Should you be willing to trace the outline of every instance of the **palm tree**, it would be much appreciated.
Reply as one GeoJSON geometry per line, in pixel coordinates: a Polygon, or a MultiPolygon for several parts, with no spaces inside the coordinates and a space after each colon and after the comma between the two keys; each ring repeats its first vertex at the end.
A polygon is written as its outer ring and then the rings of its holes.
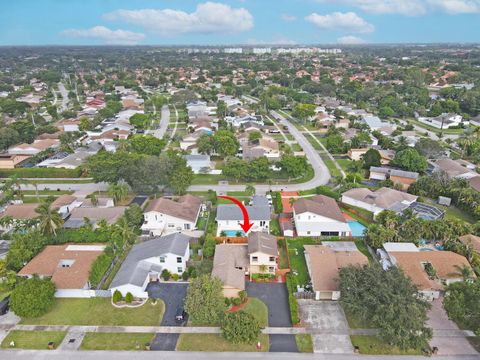
{"type": "Polygon", "coordinates": [[[91,202],[93,206],[97,206],[98,204],[98,199],[96,195],[94,194],[93,193],[90,197],[91,202]]]}
{"type": "Polygon", "coordinates": [[[465,282],[472,278],[472,273],[471,268],[464,264],[462,265],[455,265],[455,267],[458,271],[456,273],[457,275],[461,275],[461,276],[465,282]]]}
{"type": "Polygon", "coordinates": [[[128,224],[128,222],[124,216],[122,216],[117,222],[115,225],[114,229],[114,233],[121,237],[121,238],[123,242],[123,249],[125,249],[126,245],[130,243],[130,244],[135,242],[137,236],[134,231],[132,227],[128,224]]]}
{"type": "Polygon", "coordinates": [[[40,206],[34,210],[40,215],[36,218],[39,220],[39,227],[42,233],[48,235],[52,234],[56,235],[56,229],[60,227],[64,222],[62,218],[57,209],[51,209],[51,202],[47,201],[39,205],[40,206]]]}
{"type": "Polygon", "coordinates": [[[127,184],[122,182],[120,182],[115,184],[110,184],[107,191],[108,191],[109,197],[110,195],[113,199],[115,204],[117,204],[117,202],[125,200],[128,194],[129,189],[127,184]]]}

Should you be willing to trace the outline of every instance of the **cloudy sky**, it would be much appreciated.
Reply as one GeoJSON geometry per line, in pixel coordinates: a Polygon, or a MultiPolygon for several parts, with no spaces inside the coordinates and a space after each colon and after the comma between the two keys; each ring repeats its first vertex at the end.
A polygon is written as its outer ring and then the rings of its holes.
{"type": "Polygon", "coordinates": [[[213,45],[234,44],[247,44],[260,46],[264,44],[327,44],[459,42],[480,42],[480,0],[215,0],[209,1],[177,0],[3,0],[0,15],[0,45],[87,44],[99,45],[104,44],[152,44],[156,45],[187,44],[213,45]]]}

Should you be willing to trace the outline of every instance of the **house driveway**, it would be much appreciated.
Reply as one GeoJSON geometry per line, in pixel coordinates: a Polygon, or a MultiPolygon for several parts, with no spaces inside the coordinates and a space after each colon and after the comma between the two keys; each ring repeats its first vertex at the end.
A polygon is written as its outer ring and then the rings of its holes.
{"type": "Polygon", "coordinates": [[[343,310],[338,302],[330,301],[298,300],[299,308],[299,315],[301,320],[305,322],[307,329],[311,329],[314,352],[317,353],[353,354],[353,347],[350,340],[349,331],[349,327],[344,314],[343,310]]]}
{"type": "MultiPolygon", "coordinates": [[[[160,325],[163,326],[183,326],[186,324],[178,324],[175,322],[175,318],[177,307],[184,302],[186,295],[188,284],[184,283],[152,283],[147,286],[147,291],[150,298],[158,298],[163,300],[165,304],[165,312],[160,325]]],[[[151,350],[164,351],[175,351],[177,342],[180,334],[175,334],[157,333],[151,344],[151,350]]]]}
{"type": "Polygon", "coordinates": [[[470,344],[463,333],[453,321],[449,320],[447,315],[443,307],[443,297],[432,301],[432,307],[428,314],[429,318],[427,323],[433,330],[433,337],[429,344],[433,347],[437,346],[439,355],[471,355],[478,354],[474,348],[470,344]]]}
{"type": "Polygon", "coordinates": [[[269,339],[270,345],[269,352],[299,352],[296,344],[295,335],[281,334],[270,334],[269,339]]]}
{"type": "Polygon", "coordinates": [[[262,283],[246,282],[246,290],[249,297],[254,297],[258,298],[265,303],[268,309],[269,322],[269,327],[291,327],[292,325],[290,318],[290,314],[288,300],[288,294],[287,289],[284,283],[262,283]]]}

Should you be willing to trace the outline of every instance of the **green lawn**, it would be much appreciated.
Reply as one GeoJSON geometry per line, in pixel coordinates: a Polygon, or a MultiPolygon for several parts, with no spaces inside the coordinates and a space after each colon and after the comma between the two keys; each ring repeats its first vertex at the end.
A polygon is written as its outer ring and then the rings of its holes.
{"type": "Polygon", "coordinates": [[[273,235],[279,236],[281,235],[281,231],[279,223],[279,220],[276,218],[272,219],[271,219],[269,224],[270,232],[273,235]]]}
{"type": "Polygon", "coordinates": [[[102,333],[96,332],[94,333],[87,333],[84,338],[80,347],[80,350],[145,350],[145,343],[151,343],[155,335],[154,333],[102,333]]]}
{"type": "Polygon", "coordinates": [[[348,167],[348,165],[353,161],[349,159],[336,159],[337,162],[344,171],[347,171],[348,167]]]}
{"type": "Polygon", "coordinates": [[[224,178],[222,175],[208,174],[195,174],[192,183],[192,185],[217,185],[220,180],[224,180],[224,178]]]}
{"type": "Polygon", "coordinates": [[[340,176],[342,175],[335,165],[333,161],[329,158],[325,156],[322,156],[322,159],[327,167],[330,173],[333,178],[340,176]]]}
{"type": "Polygon", "coordinates": [[[349,326],[352,329],[372,329],[376,327],[372,324],[366,321],[359,319],[355,316],[349,312],[344,310],[345,315],[349,326]]]}
{"type": "Polygon", "coordinates": [[[262,328],[264,328],[268,326],[268,309],[266,305],[260,300],[257,298],[249,298],[247,305],[243,308],[244,311],[253,315],[257,320],[262,328]]]}
{"type": "Polygon", "coordinates": [[[350,336],[353,346],[358,346],[360,354],[377,355],[422,355],[421,349],[413,349],[403,350],[397,347],[389,345],[376,336],[354,335],[350,336]]]}
{"type": "Polygon", "coordinates": [[[119,309],[112,306],[110,298],[93,298],[89,299],[73,298],[68,299],[56,299],[54,307],[49,313],[37,318],[25,318],[21,320],[21,324],[44,325],[89,325],[134,326],[156,326],[160,324],[164,311],[164,303],[159,300],[155,306],[149,302],[138,308],[123,308],[119,309]]]}
{"type": "MultiPolygon", "coordinates": [[[[60,195],[69,194],[67,195],[73,194],[73,191],[67,190],[38,190],[38,196],[39,195],[60,195]]],[[[24,195],[32,195],[36,196],[37,194],[37,192],[34,190],[23,190],[20,192],[24,195]]]]}
{"type": "Polygon", "coordinates": [[[259,351],[264,352],[268,352],[269,348],[269,340],[268,335],[262,334],[260,335],[259,340],[262,346],[260,351],[256,349],[256,344],[234,344],[227,341],[219,334],[181,334],[178,340],[176,351],[195,351],[218,352],[255,352],[259,351]]]}
{"type": "Polygon", "coordinates": [[[476,222],[476,219],[472,216],[464,211],[452,205],[451,207],[446,208],[442,206],[441,208],[447,211],[445,213],[445,218],[448,219],[457,218],[472,224],[476,222]]]}
{"type": "MultiPolygon", "coordinates": [[[[234,204],[233,202],[227,199],[222,198],[218,198],[217,201],[217,205],[222,204],[234,204]]],[[[248,204],[249,200],[250,202],[250,197],[241,197],[235,196],[234,198],[238,200],[239,201],[243,202],[244,204],[248,204]]]]}
{"type": "Polygon", "coordinates": [[[311,238],[306,237],[302,238],[291,239],[287,240],[288,246],[288,253],[290,260],[291,272],[296,281],[297,285],[303,285],[309,282],[310,280],[306,263],[304,255],[304,250],[303,246],[307,244],[318,244],[319,242],[311,238]]]}
{"type": "Polygon", "coordinates": [[[371,254],[368,250],[366,243],[363,240],[359,239],[360,240],[355,240],[355,243],[360,252],[366,256],[369,260],[370,264],[371,263],[375,262],[371,254]]]}
{"type": "Polygon", "coordinates": [[[298,350],[303,353],[313,353],[313,345],[312,338],[310,334],[296,334],[295,337],[296,342],[298,350]]]}
{"type": "Polygon", "coordinates": [[[284,239],[280,239],[278,242],[278,246],[280,258],[280,265],[279,263],[280,269],[287,269],[289,266],[287,257],[287,253],[285,243],[286,240],[284,239]]]}
{"type": "Polygon", "coordinates": [[[11,330],[1,344],[1,348],[10,348],[10,342],[14,341],[15,345],[13,348],[26,349],[48,349],[48,342],[54,342],[56,346],[60,345],[64,338],[67,332],[61,331],[29,331],[11,330]]]}

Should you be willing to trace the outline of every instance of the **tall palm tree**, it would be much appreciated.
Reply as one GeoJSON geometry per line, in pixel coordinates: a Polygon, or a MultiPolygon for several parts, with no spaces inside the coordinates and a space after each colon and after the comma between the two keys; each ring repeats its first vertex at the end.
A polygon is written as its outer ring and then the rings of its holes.
{"type": "Polygon", "coordinates": [[[114,229],[114,233],[119,236],[121,237],[123,244],[123,249],[125,249],[126,245],[130,243],[131,244],[135,242],[137,236],[133,229],[128,223],[128,222],[124,216],[122,216],[117,222],[115,225],[114,229]]]}
{"type": "Polygon", "coordinates": [[[462,265],[455,265],[455,267],[457,270],[456,274],[459,275],[461,275],[464,281],[467,281],[472,278],[472,273],[471,268],[464,264],[462,265]]]}
{"type": "Polygon", "coordinates": [[[125,200],[128,194],[129,189],[127,184],[122,182],[120,182],[115,184],[110,184],[107,191],[108,191],[109,197],[110,195],[113,199],[115,204],[120,201],[121,201],[125,200]]]}
{"type": "Polygon", "coordinates": [[[47,201],[42,203],[34,210],[40,215],[36,218],[40,221],[38,226],[43,234],[51,235],[52,234],[56,235],[56,229],[60,227],[64,222],[62,218],[57,209],[51,209],[51,202],[47,201]]]}

